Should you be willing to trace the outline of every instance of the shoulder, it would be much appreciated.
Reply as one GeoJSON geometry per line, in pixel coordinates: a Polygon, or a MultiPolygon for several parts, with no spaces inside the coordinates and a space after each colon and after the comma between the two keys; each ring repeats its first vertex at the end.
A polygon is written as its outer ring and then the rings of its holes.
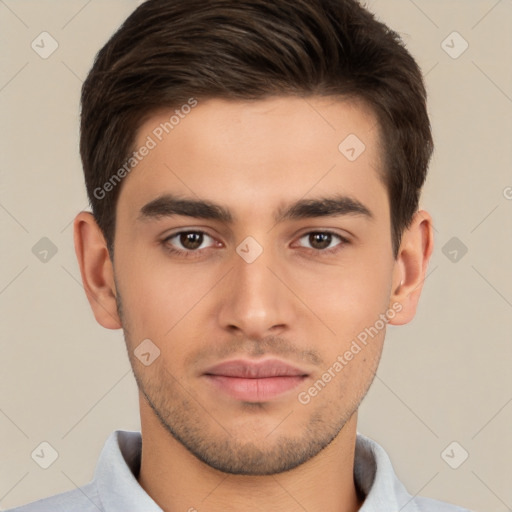
{"type": "Polygon", "coordinates": [[[398,510],[402,512],[470,512],[469,510],[449,503],[430,498],[419,496],[412,496],[395,474],[391,461],[383,448],[375,441],[363,435],[358,432],[356,444],[354,474],[356,485],[366,497],[363,505],[359,512],[377,512],[381,510],[398,510]]]}
{"type": "Polygon", "coordinates": [[[5,512],[98,512],[103,510],[95,485],[92,482],[77,489],[52,496],[18,507],[11,509],[5,512]]]}

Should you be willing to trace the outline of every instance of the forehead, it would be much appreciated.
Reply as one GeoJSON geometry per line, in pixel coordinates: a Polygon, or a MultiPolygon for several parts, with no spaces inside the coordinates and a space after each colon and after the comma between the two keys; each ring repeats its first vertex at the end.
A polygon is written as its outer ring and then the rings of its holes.
{"type": "Polygon", "coordinates": [[[260,205],[280,207],[285,203],[301,197],[342,193],[365,202],[387,201],[387,194],[381,178],[381,149],[378,126],[373,112],[361,102],[319,97],[302,98],[294,97],[277,97],[253,101],[233,101],[211,99],[163,110],[147,118],[138,130],[134,150],[145,154],[125,179],[119,202],[128,201],[132,208],[139,207],[165,193],[205,198],[241,211],[256,208],[260,205]]]}

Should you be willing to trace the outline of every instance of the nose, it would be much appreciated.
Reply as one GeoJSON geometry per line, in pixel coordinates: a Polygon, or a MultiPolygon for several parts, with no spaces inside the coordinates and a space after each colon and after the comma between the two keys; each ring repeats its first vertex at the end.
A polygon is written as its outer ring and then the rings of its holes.
{"type": "Polygon", "coordinates": [[[286,270],[278,263],[269,250],[265,250],[256,260],[249,263],[236,253],[233,256],[234,267],[222,284],[220,306],[218,312],[218,320],[221,327],[234,333],[240,333],[249,338],[256,339],[262,338],[271,334],[275,335],[285,333],[297,319],[295,309],[297,305],[293,303],[293,295],[284,283],[287,282],[286,270]]]}

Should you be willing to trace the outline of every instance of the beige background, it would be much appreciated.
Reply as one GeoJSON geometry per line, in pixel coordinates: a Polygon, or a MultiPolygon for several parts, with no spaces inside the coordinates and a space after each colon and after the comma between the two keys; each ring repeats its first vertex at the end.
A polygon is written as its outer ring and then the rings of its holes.
{"type": "MultiPolygon", "coordinates": [[[[367,5],[402,36],[426,74],[432,120],[437,147],[422,203],[436,221],[436,247],[417,317],[409,326],[390,328],[379,374],[361,409],[359,430],[380,442],[389,453],[396,470],[411,492],[453,502],[481,512],[512,511],[512,379],[510,370],[512,351],[512,0],[372,0],[367,5]],[[470,456],[458,469],[452,469],[440,455],[453,440],[461,445],[448,453],[451,464],[459,463],[464,449],[470,456]],[[457,58],[450,57],[464,48],[464,39],[470,46],[457,58]],[[461,258],[460,244],[467,246],[467,253],[461,258]]],[[[0,0],[0,36],[3,58],[0,74],[1,141],[0,156],[0,308],[1,312],[0,403],[0,507],[7,508],[89,482],[105,438],[115,429],[139,429],[137,394],[120,332],[108,332],[95,323],[82,289],[72,243],[71,219],[87,205],[78,152],[78,103],[80,86],[92,63],[93,56],[138,2],[123,0],[62,1],[0,0]],[[43,471],[30,456],[41,441],[48,441],[59,454],[55,463],[43,471]],[[60,46],[44,60],[30,46],[43,30],[49,32],[60,46]],[[31,250],[42,237],[50,238],[58,252],[43,263],[31,250]]]]}

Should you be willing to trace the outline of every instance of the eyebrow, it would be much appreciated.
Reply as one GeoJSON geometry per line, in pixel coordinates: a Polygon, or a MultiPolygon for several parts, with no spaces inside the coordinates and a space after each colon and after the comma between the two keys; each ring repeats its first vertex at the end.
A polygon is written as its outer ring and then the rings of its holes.
{"type": "MultiPolygon", "coordinates": [[[[201,219],[214,220],[229,224],[234,222],[235,216],[225,207],[206,200],[181,198],[170,194],[165,194],[149,202],[141,208],[138,220],[145,221],[174,216],[184,216],[201,219]]],[[[351,215],[363,216],[369,219],[374,219],[374,215],[369,208],[355,198],[343,195],[335,195],[329,197],[310,199],[302,199],[278,210],[274,216],[274,221],[278,223],[288,220],[297,220],[311,218],[332,216],[351,215]]]]}

